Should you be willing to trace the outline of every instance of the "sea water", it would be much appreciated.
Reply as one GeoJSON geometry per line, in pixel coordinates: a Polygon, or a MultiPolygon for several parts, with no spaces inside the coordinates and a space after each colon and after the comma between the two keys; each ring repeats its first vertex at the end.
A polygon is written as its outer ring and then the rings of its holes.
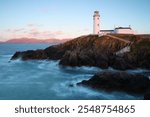
{"type": "MultiPolygon", "coordinates": [[[[94,67],[65,67],[59,66],[59,61],[47,60],[28,60],[30,61],[14,60],[10,61],[10,59],[15,52],[17,51],[32,50],[39,49],[43,49],[51,45],[52,44],[18,44],[0,43],[0,99],[11,100],[63,100],[92,100],[115,99],[143,99],[143,96],[137,95],[131,95],[121,92],[113,92],[109,93],[102,90],[100,91],[93,90],[89,88],[80,86],[78,86],[75,84],[83,80],[87,80],[92,77],[95,73],[102,71],[104,71],[102,69],[94,67]]],[[[133,71],[128,71],[131,72],[139,72],[135,70],[133,71]]],[[[114,70],[112,69],[107,69],[110,70],[114,70]]]]}

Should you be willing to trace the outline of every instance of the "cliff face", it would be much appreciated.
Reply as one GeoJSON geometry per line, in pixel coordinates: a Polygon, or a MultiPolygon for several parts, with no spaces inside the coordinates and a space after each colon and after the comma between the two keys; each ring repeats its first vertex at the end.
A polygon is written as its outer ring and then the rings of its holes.
{"type": "Polygon", "coordinates": [[[107,67],[112,65],[112,61],[115,57],[114,53],[128,45],[124,42],[122,42],[118,40],[113,39],[109,37],[105,36],[100,37],[96,36],[88,36],[86,37],[81,37],[71,41],[72,42],[68,42],[69,45],[72,45],[72,48],[67,50],[61,59],[60,62],[61,65],[82,66],[82,65],[93,66],[97,66],[103,68],[107,68],[107,67]]]}
{"type": "Polygon", "coordinates": [[[150,66],[150,38],[139,38],[139,36],[131,47],[131,52],[124,55],[124,59],[129,63],[134,65],[133,66],[144,68],[148,68],[149,70],[150,66]]]}
{"type": "Polygon", "coordinates": [[[131,48],[131,52],[125,54],[121,56],[116,56],[115,53],[121,49],[127,46],[129,43],[127,43],[118,39],[116,39],[110,36],[103,36],[99,37],[95,35],[90,35],[88,36],[83,36],[69,41],[62,44],[51,46],[43,50],[30,51],[20,52],[16,52],[11,59],[16,59],[20,57],[22,60],[39,59],[48,59],[59,60],[60,58],[60,65],[71,66],[84,66],[82,65],[89,66],[97,66],[102,68],[106,68],[110,66],[115,68],[118,69],[125,69],[139,67],[146,68],[150,68],[150,40],[150,36],[146,36],[124,35],[112,35],[121,38],[125,40],[128,40],[132,42],[131,48]]]}

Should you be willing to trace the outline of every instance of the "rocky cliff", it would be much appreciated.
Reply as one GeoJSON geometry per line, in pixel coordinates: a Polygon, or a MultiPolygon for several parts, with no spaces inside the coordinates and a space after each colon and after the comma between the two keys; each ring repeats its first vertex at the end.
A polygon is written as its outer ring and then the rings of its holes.
{"type": "Polygon", "coordinates": [[[131,41],[132,45],[131,46],[131,52],[125,53],[125,54],[121,56],[117,56],[115,53],[120,50],[129,45],[129,43],[124,42],[126,41],[119,40],[107,35],[99,37],[96,35],[90,35],[86,36],[82,36],[66,42],[62,44],[51,46],[43,50],[34,50],[36,51],[30,50],[22,52],[17,52],[13,55],[11,59],[13,60],[19,58],[23,60],[38,59],[51,59],[56,60],[60,59],[60,65],[69,66],[95,66],[103,68],[107,68],[110,66],[116,69],[130,69],[139,67],[142,68],[150,68],[150,36],[136,35],[113,35],[113,36],[121,38],[125,40],[131,41]]]}

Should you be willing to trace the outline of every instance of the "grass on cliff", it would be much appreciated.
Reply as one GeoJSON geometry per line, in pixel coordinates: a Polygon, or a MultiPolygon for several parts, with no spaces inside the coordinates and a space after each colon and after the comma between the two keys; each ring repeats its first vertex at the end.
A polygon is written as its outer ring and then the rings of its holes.
{"type": "Polygon", "coordinates": [[[150,40],[146,39],[143,39],[143,40],[135,45],[136,48],[139,49],[142,47],[149,48],[150,50],[150,40]]]}

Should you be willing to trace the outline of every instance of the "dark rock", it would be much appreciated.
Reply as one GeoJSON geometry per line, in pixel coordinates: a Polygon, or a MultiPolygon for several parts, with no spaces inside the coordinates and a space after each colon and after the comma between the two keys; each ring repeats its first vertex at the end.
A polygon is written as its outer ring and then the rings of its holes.
{"type": "Polygon", "coordinates": [[[38,60],[49,59],[56,60],[61,59],[65,52],[64,50],[60,50],[58,46],[51,46],[43,50],[29,50],[22,52],[17,52],[12,56],[11,60],[14,60],[20,58],[23,60],[34,60],[32,59],[38,60]]]}
{"type": "Polygon", "coordinates": [[[74,85],[72,84],[67,85],[70,87],[74,87],[74,85]]]}
{"type": "Polygon", "coordinates": [[[56,60],[61,59],[64,54],[66,50],[63,48],[61,50],[61,46],[63,45],[54,45],[56,46],[51,46],[43,50],[46,54],[48,57],[48,59],[56,60]]]}
{"type": "Polygon", "coordinates": [[[149,91],[147,91],[144,95],[144,100],[150,100],[150,88],[149,91]]]}
{"type": "Polygon", "coordinates": [[[150,83],[144,95],[144,100],[150,100],[150,83]]]}
{"type": "Polygon", "coordinates": [[[142,38],[138,37],[136,41],[135,40],[134,44],[132,44],[131,48],[131,52],[124,55],[124,57],[123,57],[126,61],[128,63],[137,68],[143,68],[150,69],[150,39],[148,38],[142,38]]]}
{"type": "Polygon", "coordinates": [[[78,50],[71,51],[67,51],[64,55],[60,61],[60,65],[71,66],[95,66],[95,63],[94,58],[93,60],[91,56],[90,58],[90,52],[89,51],[85,53],[84,51],[81,51],[77,49],[78,50]]]}
{"type": "Polygon", "coordinates": [[[83,81],[77,84],[77,85],[81,85],[90,87],[98,90],[99,89],[103,89],[109,91],[122,91],[130,93],[144,94],[148,87],[150,83],[150,80],[146,77],[142,75],[136,74],[130,74],[126,72],[103,72],[101,73],[95,74],[92,78],[86,81],[86,80],[83,81]]]}
{"type": "Polygon", "coordinates": [[[47,59],[47,57],[46,53],[42,50],[37,50],[35,51],[31,50],[27,50],[29,51],[20,52],[16,52],[11,59],[12,60],[20,58],[23,60],[30,60],[34,59],[38,60],[41,59],[39,60],[43,59],[47,59]]]}
{"type": "Polygon", "coordinates": [[[122,70],[131,69],[135,68],[133,64],[128,63],[128,61],[126,61],[123,57],[115,56],[113,60],[112,59],[112,63],[113,64],[109,65],[115,69],[119,69],[122,70]]]}
{"type": "Polygon", "coordinates": [[[11,60],[14,60],[22,57],[22,52],[16,52],[11,58],[11,60]]]}

